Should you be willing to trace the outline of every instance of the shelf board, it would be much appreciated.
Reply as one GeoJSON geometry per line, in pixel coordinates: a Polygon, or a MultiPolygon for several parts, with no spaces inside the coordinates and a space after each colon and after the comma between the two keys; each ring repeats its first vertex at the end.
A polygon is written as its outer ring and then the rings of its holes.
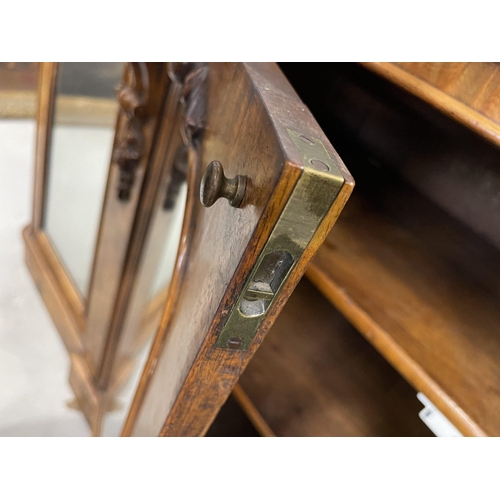
{"type": "Polygon", "coordinates": [[[422,63],[394,63],[372,62],[363,64],[366,67],[405,89],[438,109],[452,118],[462,123],[496,145],[500,146],[500,65],[496,63],[422,63]]]}
{"type": "Polygon", "coordinates": [[[418,412],[422,407],[411,387],[342,316],[307,279],[300,282],[263,343],[240,378],[239,389],[251,403],[251,421],[265,421],[269,430],[266,435],[289,436],[426,436],[433,435],[418,417],[418,412]]]}
{"type": "Polygon", "coordinates": [[[500,435],[500,255],[498,251],[419,195],[392,187],[380,194],[376,203],[354,194],[341,217],[318,252],[306,275],[344,315],[400,372],[416,389],[424,393],[449,420],[465,435],[500,435]]]}

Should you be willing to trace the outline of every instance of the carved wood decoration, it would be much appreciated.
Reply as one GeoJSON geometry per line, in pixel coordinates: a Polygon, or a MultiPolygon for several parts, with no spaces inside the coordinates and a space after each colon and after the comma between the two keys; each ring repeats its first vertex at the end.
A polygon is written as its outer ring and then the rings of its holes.
{"type": "Polygon", "coordinates": [[[182,137],[185,145],[196,149],[199,145],[205,126],[207,103],[208,63],[169,63],[169,75],[173,80],[182,85],[180,100],[184,116],[184,122],[181,128],[182,137]]]}
{"type": "Polygon", "coordinates": [[[181,123],[180,130],[183,143],[176,151],[171,174],[163,206],[164,210],[171,210],[175,205],[175,201],[178,195],[180,187],[185,180],[188,172],[189,154],[193,154],[198,157],[203,131],[205,127],[207,102],[208,63],[168,63],[168,72],[171,79],[182,87],[179,96],[179,102],[181,109],[181,123]]]}
{"type": "Polygon", "coordinates": [[[147,117],[145,110],[145,105],[148,99],[149,83],[148,71],[145,63],[133,62],[129,64],[132,70],[133,78],[131,84],[121,84],[117,90],[117,96],[120,106],[127,118],[125,125],[119,132],[112,160],[119,165],[120,171],[118,190],[118,198],[125,202],[129,200],[132,187],[135,181],[136,171],[144,151],[144,143],[143,124],[147,117]]]}
{"type": "Polygon", "coordinates": [[[103,417],[120,387],[126,380],[133,363],[117,354],[116,348],[117,340],[121,338],[123,318],[127,308],[127,297],[134,282],[136,253],[131,249],[137,240],[143,242],[142,236],[136,234],[137,228],[145,223],[143,215],[149,213],[150,193],[156,191],[162,166],[152,160],[157,131],[162,118],[164,99],[169,87],[165,63],[126,63],[122,87],[118,90],[120,107],[115,134],[114,151],[112,155],[95,256],[89,298],[86,310],[86,326],[82,336],[83,349],[82,360],[73,359],[70,382],[81,407],[95,435],[99,435],[103,417]]]}

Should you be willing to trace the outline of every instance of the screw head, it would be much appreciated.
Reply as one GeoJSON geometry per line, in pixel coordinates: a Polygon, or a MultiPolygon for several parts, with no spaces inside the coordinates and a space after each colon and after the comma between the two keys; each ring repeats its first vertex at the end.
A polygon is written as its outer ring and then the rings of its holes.
{"type": "Polygon", "coordinates": [[[233,349],[240,349],[243,343],[243,339],[242,339],[239,337],[232,337],[227,340],[227,344],[228,348],[233,349]]]}

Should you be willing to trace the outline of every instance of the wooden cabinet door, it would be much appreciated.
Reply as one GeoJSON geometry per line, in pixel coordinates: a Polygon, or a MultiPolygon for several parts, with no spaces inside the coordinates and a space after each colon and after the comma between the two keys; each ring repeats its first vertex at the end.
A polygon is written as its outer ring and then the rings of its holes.
{"type": "Polygon", "coordinates": [[[134,259],[130,255],[131,247],[137,240],[135,227],[146,219],[153,195],[164,169],[163,162],[153,159],[154,145],[161,122],[176,112],[174,108],[164,107],[169,84],[165,63],[42,63],[40,79],[34,195],[33,221],[24,231],[27,264],[71,356],[70,382],[79,404],[95,434],[99,434],[103,415],[109,405],[110,388],[117,387],[129,369],[127,362],[116,363],[116,339],[120,336],[123,308],[133,281],[126,271],[134,259]]]}
{"type": "Polygon", "coordinates": [[[123,430],[123,435],[146,436],[201,436],[205,433],[304,272],[312,257],[337,219],[353,188],[353,180],[323,132],[276,65],[272,63],[171,64],[170,71],[182,84],[181,103],[183,107],[181,132],[186,150],[188,191],[180,245],[164,312],[123,430]]]}

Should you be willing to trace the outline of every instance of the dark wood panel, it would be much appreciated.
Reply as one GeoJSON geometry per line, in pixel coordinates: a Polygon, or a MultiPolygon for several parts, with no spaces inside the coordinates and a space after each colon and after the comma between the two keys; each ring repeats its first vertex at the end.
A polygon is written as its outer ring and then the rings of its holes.
{"type": "Polygon", "coordinates": [[[359,157],[374,172],[387,167],[396,171],[425,196],[500,249],[500,154],[499,148],[411,93],[357,64],[295,64],[285,65],[285,70],[304,101],[309,107],[358,181],[358,188],[363,184],[363,167],[358,166],[359,157]]]}
{"type": "Polygon", "coordinates": [[[240,385],[276,436],[427,436],[432,434],[419,418],[418,413],[422,406],[416,398],[416,392],[330,304],[308,280],[303,279],[294,292],[266,338],[240,379],[240,385]]]}

